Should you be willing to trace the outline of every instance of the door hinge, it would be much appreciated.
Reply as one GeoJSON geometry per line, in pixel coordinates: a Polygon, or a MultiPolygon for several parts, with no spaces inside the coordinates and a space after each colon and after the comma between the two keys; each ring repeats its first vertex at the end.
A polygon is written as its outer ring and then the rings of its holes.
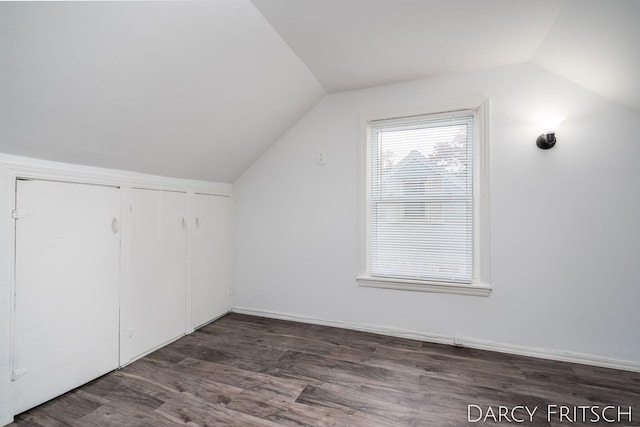
{"type": "Polygon", "coordinates": [[[24,369],[15,369],[17,370],[13,370],[11,374],[11,381],[13,382],[19,379],[25,375],[26,373],[27,375],[28,370],[24,369]]]}
{"type": "Polygon", "coordinates": [[[27,217],[31,215],[31,212],[26,210],[22,210],[14,209],[12,212],[12,218],[17,219],[21,219],[27,217]]]}

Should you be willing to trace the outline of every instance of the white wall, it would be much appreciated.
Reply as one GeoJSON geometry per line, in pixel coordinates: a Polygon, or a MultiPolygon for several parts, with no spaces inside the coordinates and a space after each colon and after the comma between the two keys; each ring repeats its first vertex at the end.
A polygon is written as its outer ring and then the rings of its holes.
{"type": "Polygon", "coordinates": [[[433,79],[328,95],[234,183],[235,211],[235,310],[333,324],[382,330],[392,333],[411,330],[414,335],[447,342],[453,336],[464,337],[468,345],[640,370],[640,315],[636,305],[640,299],[640,167],[640,115],[582,89],[534,65],[524,64],[467,75],[433,79]],[[488,298],[359,287],[355,279],[358,272],[358,117],[362,113],[425,107],[477,96],[490,97],[491,225],[491,271],[493,291],[488,298]],[[556,113],[564,117],[555,149],[544,151],[535,146],[540,116],[556,113]],[[315,166],[314,152],[326,151],[327,166],[315,166]]]}

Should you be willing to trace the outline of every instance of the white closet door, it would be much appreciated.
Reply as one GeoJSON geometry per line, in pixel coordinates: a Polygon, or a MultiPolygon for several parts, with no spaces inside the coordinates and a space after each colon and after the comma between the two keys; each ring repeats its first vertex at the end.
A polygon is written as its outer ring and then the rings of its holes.
{"type": "Polygon", "coordinates": [[[13,401],[16,415],[118,367],[119,231],[120,197],[118,188],[56,182],[17,180],[16,207],[19,214],[25,217],[16,220],[16,238],[13,401]]]}
{"type": "Polygon", "coordinates": [[[228,312],[231,306],[231,297],[229,293],[231,285],[232,250],[231,237],[232,224],[231,201],[230,197],[195,194],[193,201],[193,208],[195,219],[195,228],[192,234],[192,283],[192,312],[193,326],[197,327],[214,319],[228,312]]]}
{"type": "Polygon", "coordinates": [[[131,247],[129,288],[131,328],[128,333],[129,339],[130,358],[134,358],[160,346],[185,333],[186,303],[186,193],[139,189],[133,189],[131,193],[131,247]]]}

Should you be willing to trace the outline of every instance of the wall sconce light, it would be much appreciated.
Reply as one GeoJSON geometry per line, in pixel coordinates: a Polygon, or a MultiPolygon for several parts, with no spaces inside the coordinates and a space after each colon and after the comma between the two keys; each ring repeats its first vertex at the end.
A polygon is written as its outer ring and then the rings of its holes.
{"type": "Polygon", "coordinates": [[[557,140],[556,136],[557,130],[559,126],[563,119],[559,118],[550,119],[543,123],[541,127],[545,130],[543,133],[537,137],[536,142],[537,146],[541,149],[550,149],[556,144],[557,140]]]}
{"type": "Polygon", "coordinates": [[[555,133],[544,133],[540,135],[539,135],[536,141],[537,146],[541,149],[548,149],[552,148],[555,144],[556,142],[556,138],[555,133]]]}

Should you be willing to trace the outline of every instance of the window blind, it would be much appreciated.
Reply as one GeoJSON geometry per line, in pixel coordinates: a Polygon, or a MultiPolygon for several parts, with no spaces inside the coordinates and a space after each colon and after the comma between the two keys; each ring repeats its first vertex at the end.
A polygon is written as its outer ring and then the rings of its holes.
{"type": "Polygon", "coordinates": [[[472,111],[460,111],[451,113],[419,116],[370,122],[369,231],[369,260],[370,276],[377,277],[471,284],[473,280],[473,161],[474,117],[472,111]]]}

